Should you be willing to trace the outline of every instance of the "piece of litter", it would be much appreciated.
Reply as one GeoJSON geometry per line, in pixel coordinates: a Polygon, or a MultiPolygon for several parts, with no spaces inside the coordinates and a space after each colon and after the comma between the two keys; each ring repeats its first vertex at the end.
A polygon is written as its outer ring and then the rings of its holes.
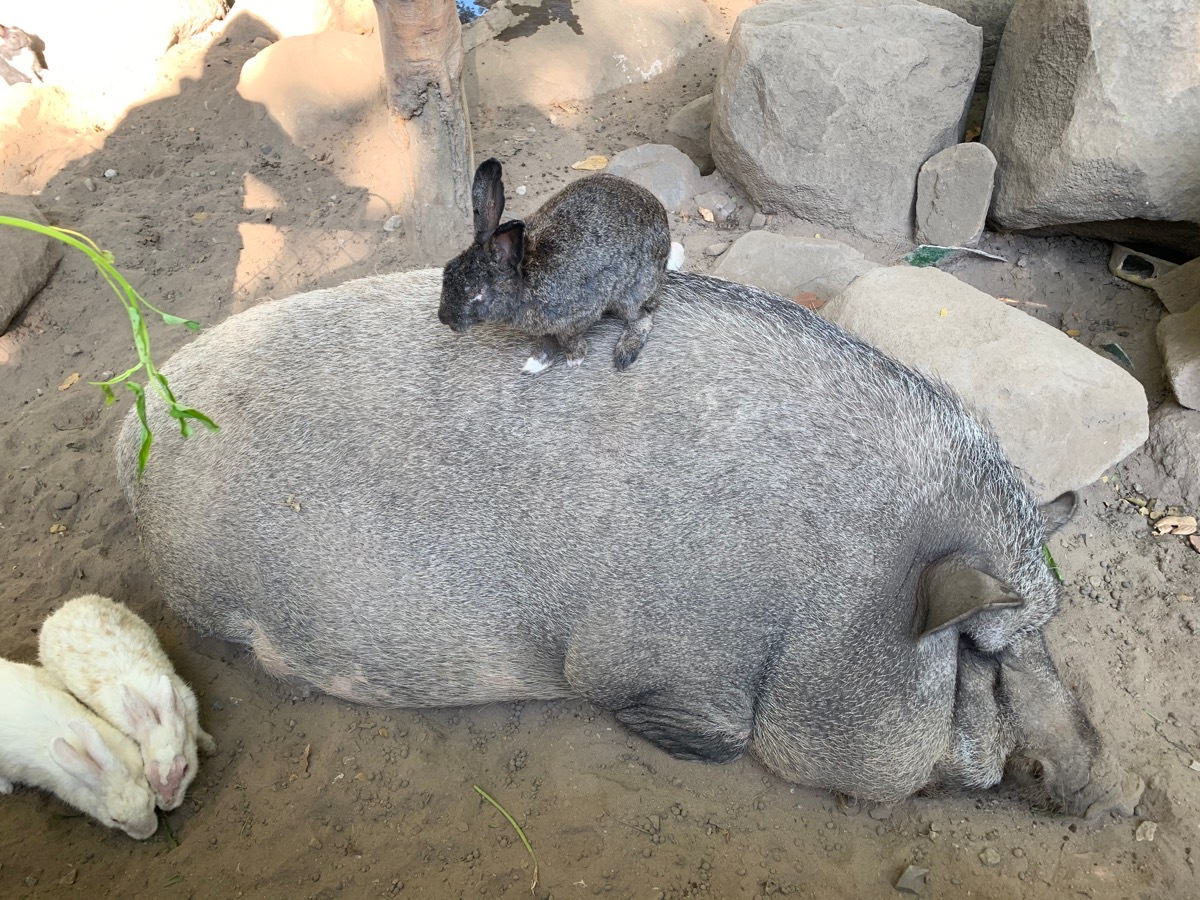
{"type": "Polygon", "coordinates": [[[570,165],[573,170],[596,171],[604,169],[608,163],[608,158],[602,155],[593,155],[570,165]]]}
{"type": "Polygon", "coordinates": [[[1132,360],[1118,344],[1114,343],[1103,344],[1101,348],[1113,356],[1123,365],[1132,370],[1133,366],[1132,360]]]}
{"type": "Polygon", "coordinates": [[[939,317],[944,317],[948,316],[948,309],[946,308],[941,308],[939,312],[939,317]]]}
{"type": "Polygon", "coordinates": [[[709,209],[702,207],[698,207],[698,210],[701,216],[706,222],[713,223],[715,219],[714,213],[709,209]]]}
{"type": "Polygon", "coordinates": [[[1197,533],[1197,519],[1192,516],[1183,516],[1167,515],[1157,520],[1154,526],[1155,535],[1166,535],[1170,534],[1181,535],[1191,535],[1197,533]]]}
{"type": "Polygon", "coordinates": [[[1080,336],[1082,330],[1074,328],[1066,329],[1065,334],[1070,337],[1074,338],[1080,336]]]}
{"type": "Polygon", "coordinates": [[[1004,257],[973,248],[956,246],[920,245],[913,251],[903,257],[904,261],[915,267],[927,267],[935,265],[945,258],[955,253],[964,252],[992,260],[1006,262],[1004,257]]]}
{"type": "Polygon", "coordinates": [[[1158,825],[1155,821],[1145,820],[1137,828],[1135,832],[1135,840],[1139,842],[1153,842],[1158,825]]]}
{"type": "Polygon", "coordinates": [[[1194,760],[1190,764],[1189,768],[1194,771],[1200,772],[1200,761],[1194,760]]]}
{"type": "Polygon", "coordinates": [[[816,310],[824,306],[827,301],[820,299],[816,293],[811,291],[806,291],[796,295],[792,299],[798,304],[810,310],[816,310]]]}
{"type": "Polygon", "coordinates": [[[80,374],[76,372],[67,377],[62,384],[59,385],[58,389],[60,392],[65,391],[71,387],[75,383],[79,380],[80,374]]]}

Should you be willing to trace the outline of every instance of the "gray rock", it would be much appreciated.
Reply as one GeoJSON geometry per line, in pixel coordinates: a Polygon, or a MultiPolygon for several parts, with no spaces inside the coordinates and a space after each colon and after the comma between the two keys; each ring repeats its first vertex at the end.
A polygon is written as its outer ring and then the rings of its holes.
{"type": "MultiPolygon", "coordinates": [[[[476,110],[529,105],[543,109],[556,101],[590,98],[628,85],[645,83],[670,69],[702,43],[713,23],[705,0],[674,0],[669,4],[656,0],[573,0],[563,18],[539,26],[524,20],[500,33],[495,40],[487,40],[466,54],[463,81],[472,115],[476,110]]],[[[512,4],[514,13],[534,4],[512,4]]]]}
{"type": "Polygon", "coordinates": [[[1177,400],[1185,407],[1200,410],[1200,303],[1185,313],[1177,313],[1166,316],[1158,323],[1157,334],[1159,346],[1163,356],[1166,373],[1177,400]]]}
{"type": "Polygon", "coordinates": [[[660,144],[644,144],[620,152],[611,158],[606,169],[609,173],[629,178],[653,192],[669,211],[677,212],[689,204],[696,195],[704,192],[708,188],[695,164],[683,152],[672,146],[660,144]]]}
{"type": "Polygon", "coordinates": [[[918,243],[946,246],[974,246],[982,235],[992,195],[996,165],[995,157],[987,147],[978,143],[962,143],[937,153],[921,166],[917,184],[916,219],[918,243]]]}
{"type": "Polygon", "coordinates": [[[994,152],[999,164],[992,218],[1003,228],[1020,230],[1053,226],[1117,240],[1150,240],[1159,221],[1157,242],[1182,249],[1195,244],[1200,216],[1200,167],[1180,163],[1189,148],[1200,146],[1200,6],[1193,0],[1064,0],[1060,2],[1018,0],[1010,16],[995,69],[982,139],[994,152]],[[1179,229],[1190,225],[1191,240],[1179,229]]]}
{"type": "MultiPolygon", "coordinates": [[[[62,244],[54,239],[16,227],[0,226],[0,333],[4,332],[15,317],[46,283],[62,257],[62,244]]],[[[48,223],[29,199],[19,196],[0,194],[0,215],[28,220],[44,225],[48,223]]]]}
{"type": "Polygon", "coordinates": [[[61,491],[54,494],[51,499],[51,505],[54,510],[63,511],[71,508],[77,504],[79,500],[79,494],[73,491],[61,491]]]}
{"type": "Polygon", "coordinates": [[[165,52],[171,47],[199,33],[226,15],[227,0],[170,0],[166,2],[147,2],[143,0],[112,0],[104,5],[102,14],[88,15],[84,26],[78,0],[41,0],[23,3],[0,3],[0,18],[36,35],[44,42],[52,83],[67,92],[77,104],[81,98],[110,110],[144,98],[165,52]],[[115,56],[103,63],[98,63],[98,48],[110,48],[115,56]]]}
{"type": "Polygon", "coordinates": [[[711,172],[715,166],[711,155],[710,135],[713,101],[712,94],[707,94],[686,105],[672,115],[667,121],[666,141],[688,155],[704,174],[711,172]]]}
{"type": "Polygon", "coordinates": [[[719,224],[728,221],[737,209],[737,202],[727,194],[721,191],[714,190],[698,194],[694,197],[694,201],[701,212],[702,217],[707,221],[703,211],[707,210],[713,217],[713,221],[719,224]]]}
{"type": "Polygon", "coordinates": [[[295,143],[312,146],[326,135],[338,133],[374,115],[383,115],[385,86],[382,51],[378,36],[331,30],[318,33],[284,38],[273,43],[243,64],[236,90],[243,99],[262,105],[268,114],[295,143]]]}
{"type": "Polygon", "coordinates": [[[766,226],[766,216],[760,212],[755,212],[750,220],[749,227],[756,229],[760,229],[766,226]]]}
{"type": "Polygon", "coordinates": [[[1148,453],[1166,484],[1171,485],[1175,493],[1169,496],[1164,493],[1163,499],[1169,503],[1180,502],[1190,511],[1200,510],[1200,413],[1169,402],[1159,407],[1151,417],[1148,453]]]}
{"type": "Polygon", "coordinates": [[[1001,856],[995,849],[988,847],[983,850],[979,855],[981,862],[986,866],[991,867],[995,867],[999,865],[1001,861],[1001,856]]]}
{"type": "Polygon", "coordinates": [[[929,873],[928,869],[912,865],[909,865],[897,880],[894,886],[896,891],[913,895],[921,895],[926,885],[926,877],[929,873]]]}
{"type": "Polygon", "coordinates": [[[1200,258],[1197,258],[1159,277],[1154,285],[1154,289],[1161,302],[1172,313],[1186,312],[1200,303],[1200,258]]]}
{"type": "Polygon", "coordinates": [[[517,24],[519,20],[518,16],[510,10],[505,0],[501,0],[488,8],[487,13],[462,26],[462,37],[464,53],[469,53],[507,29],[517,24]]]}
{"type": "Polygon", "coordinates": [[[1147,400],[1141,384],[1117,364],[1102,357],[1053,328],[934,268],[877,268],[854,281],[843,294],[822,308],[820,313],[915,369],[941,378],[955,388],[971,408],[988,421],[1029,486],[1042,501],[1093,482],[1111,466],[1142,445],[1148,434],[1147,400]]]}
{"type": "Polygon", "coordinates": [[[706,256],[713,258],[718,257],[728,250],[730,244],[726,242],[719,242],[711,244],[706,247],[704,252],[706,256]]]}
{"type": "Polygon", "coordinates": [[[718,277],[760,287],[786,297],[792,297],[811,290],[821,300],[828,300],[838,295],[857,278],[876,267],[858,251],[848,246],[834,241],[811,238],[788,237],[763,231],[752,231],[739,238],[712,271],[718,277]]]}
{"type": "Polygon", "coordinates": [[[979,65],[982,31],[951,13],[911,0],[776,0],[746,9],[738,18],[725,49],[715,89],[711,142],[716,165],[765,213],[788,212],[811,221],[890,241],[911,236],[917,170],[931,155],[960,141],[979,65]]]}
{"type": "Polygon", "coordinates": [[[981,89],[986,89],[990,82],[1000,43],[1010,13],[1016,0],[921,0],[928,5],[939,7],[955,14],[972,24],[981,27],[983,31],[982,59],[978,84],[981,89]]]}

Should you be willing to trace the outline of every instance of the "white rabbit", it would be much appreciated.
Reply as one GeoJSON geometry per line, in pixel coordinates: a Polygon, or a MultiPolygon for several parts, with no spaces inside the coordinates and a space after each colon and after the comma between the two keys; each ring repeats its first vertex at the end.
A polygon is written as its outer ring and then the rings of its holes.
{"type": "Polygon", "coordinates": [[[15,783],[26,783],[49,791],[107,826],[121,829],[136,839],[147,839],[157,830],[156,800],[145,778],[141,758],[134,742],[90,711],[67,692],[61,680],[46,670],[0,658],[0,793],[11,793],[15,783]]]}
{"type": "Polygon", "coordinates": [[[215,751],[215,741],[199,726],[197,701],[190,687],[179,678],[150,626],[121,603],[96,595],[85,595],[69,601],[44,621],[39,640],[39,659],[46,668],[58,675],[72,693],[140,745],[146,777],[163,811],[178,808],[198,769],[197,746],[208,755],[215,751]]]}

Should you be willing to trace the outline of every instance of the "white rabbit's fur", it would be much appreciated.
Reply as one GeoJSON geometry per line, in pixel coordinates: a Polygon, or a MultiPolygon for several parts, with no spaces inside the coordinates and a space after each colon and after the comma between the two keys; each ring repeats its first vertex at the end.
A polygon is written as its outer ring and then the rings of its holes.
{"type": "Polygon", "coordinates": [[[147,839],[158,829],[154,795],[144,776],[141,757],[134,742],[90,711],[68,693],[60,679],[44,669],[0,658],[0,793],[11,793],[16,782],[45,789],[109,827],[120,828],[136,839],[147,839]]]}
{"type": "Polygon", "coordinates": [[[178,676],[150,626],[121,603],[96,595],[85,595],[69,601],[44,621],[39,642],[39,658],[44,666],[59,676],[72,693],[140,745],[145,774],[162,810],[178,808],[198,768],[197,745],[205,754],[216,751],[213,738],[199,727],[197,701],[190,687],[178,676]]]}

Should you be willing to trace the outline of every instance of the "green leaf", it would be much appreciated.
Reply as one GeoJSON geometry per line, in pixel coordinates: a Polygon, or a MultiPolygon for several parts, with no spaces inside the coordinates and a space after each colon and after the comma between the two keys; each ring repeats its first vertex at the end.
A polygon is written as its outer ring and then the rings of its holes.
{"type": "Polygon", "coordinates": [[[1065,580],[1051,553],[1048,544],[1042,545],[1042,554],[1045,561],[1053,574],[1060,583],[1064,582],[1065,580]]]}
{"type": "Polygon", "coordinates": [[[141,444],[138,459],[138,474],[139,478],[144,470],[149,454],[153,438],[147,421],[145,395],[143,387],[135,382],[125,381],[125,387],[135,394],[136,413],[141,426],[141,444]]]}
{"type": "Polygon", "coordinates": [[[199,323],[185,318],[168,313],[160,313],[164,322],[169,325],[182,325],[194,331],[198,331],[200,327],[199,323]]]}

